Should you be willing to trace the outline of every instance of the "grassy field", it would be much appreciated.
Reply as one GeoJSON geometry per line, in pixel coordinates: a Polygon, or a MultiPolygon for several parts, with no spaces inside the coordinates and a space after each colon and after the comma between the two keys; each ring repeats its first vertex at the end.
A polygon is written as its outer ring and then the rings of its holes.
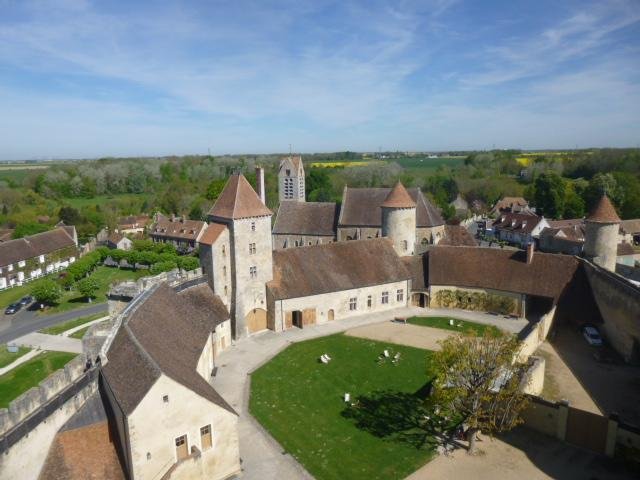
{"type": "Polygon", "coordinates": [[[52,335],[57,335],[80,325],[87,323],[105,316],[105,313],[98,313],[96,314],[82,317],[60,324],[40,330],[40,334],[41,333],[52,335]]]}
{"type": "Polygon", "coordinates": [[[86,206],[94,206],[99,205],[102,207],[114,203],[122,204],[127,203],[133,203],[140,204],[151,195],[142,193],[144,194],[128,194],[108,195],[104,195],[87,198],[65,198],[63,202],[78,209],[86,206]]]}
{"type": "Polygon", "coordinates": [[[87,331],[91,326],[92,325],[88,326],[75,332],[69,336],[70,338],[79,339],[81,340],[83,338],[87,331]]]}
{"type": "Polygon", "coordinates": [[[55,371],[62,368],[77,355],[76,354],[60,352],[45,352],[26,362],[0,377],[0,408],[7,408],[10,402],[29,389],[38,385],[38,383],[55,371]]]}
{"type": "Polygon", "coordinates": [[[454,317],[411,317],[406,321],[411,324],[461,332],[472,332],[479,336],[483,335],[486,331],[494,335],[501,335],[501,331],[497,327],[464,320],[457,319],[454,317]],[[452,318],[455,321],[453,327],[449,322],[452,318]],[[461,327],[456,326],[461,324],[461,327]]]}
{"type": "Polygon", "coordinates": [[[272,360],[252,374],[251,385],[250,411],[284,448],[303,464],[308,471],[319,480],[338,479],[390,480],[404,478],[432,458],[432,448],[427,445],[416,446],[414,431],[406,425],[407,419],[416,413],[415,405],[423,403],[423,390],[431,380],[427,371],[430,352],[418,349],[345,336],[340,334],[291,345],[272,360]],[[377,364],[377,358],[386,347],[402,354],[399,364],[388,362],[377,364]],[[325,352],[333,358],[329,364],[321,364],[318,359],[325,352]],[[356,407],[349,406],[342,397],[348,391],[356,407]]]}
{"type": "Polygon", "coordinates": [[[43,173],[50,166],[46,165],[36,165],[14,164],[0,164],[0,181],[14,182],[17,185],[22,185],[23,181],[30,175],[38,173],[43,173]]]}
{"type": "Polygon", "coordinates": [[[19,347],[18,352],[14,353],[10,353],[7,349],[7,345],[3,343],[0,347],[0,368],[4,367],[8,365],[30,351],[30,349],[23,347],[19,347]]]}
{"type": "MultiPolygon", "coordinates": [[[[90,275],[94,278],[99,281],[100,287],[93,302],[106,302],[106,294],[111,284],[119,281],[132,280],[136,280],[141,277],[148,274],[148,270],[133,271],[101,266],[100,266],[90,275]]],[[[49,314],[67,311],[88,306],[89,304],[76,290],[65,291],[58,305],[50,307],[45,310],[44,314],[49,314]]],[[[17,287],[13,287],[0,292],[0,307],[5,308],[11,303],[15,302],[24,296],[29,295],[34,285],[41,280],[36,280],[17,287]]],[[[51,278],[55,278],[54,274],[51,278]]]]}

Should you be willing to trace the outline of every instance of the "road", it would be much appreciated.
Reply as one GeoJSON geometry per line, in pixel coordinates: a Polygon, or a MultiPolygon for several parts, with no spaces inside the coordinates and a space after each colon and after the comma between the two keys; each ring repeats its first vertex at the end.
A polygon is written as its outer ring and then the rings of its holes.
{"type": "Polygon", "coordinates": [[[107,303],[90,304],[85,307],[70,311],[52,315],[38,315],[36,311],[24,309],[14,315],[0,315],[0,344],[3,344],[22,336],[38,330],[81,317],[98,313],[107,312],[108,308],[107,303]]]}

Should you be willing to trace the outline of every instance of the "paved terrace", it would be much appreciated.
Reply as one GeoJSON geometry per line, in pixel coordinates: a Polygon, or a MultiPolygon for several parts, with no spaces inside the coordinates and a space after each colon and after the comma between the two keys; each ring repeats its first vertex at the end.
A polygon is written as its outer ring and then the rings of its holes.
{"type": "Polygon", "coordinates": [[[288,454],[284,454],[282,448],[258,423],[248,412],[249,388],[248,375],[275,355],[292,343],[333,334],[368,325],[388,322],[396,317],[425,316],[448,316],[493,325],[508,331],[519,332],[528,322],[523,319],[509,319],[499,316],[458,310],[426,309],[415,307],[410,307],[388,311],[363,315],[344,320],[337,320],[320,325],[309,326],[302,329],[293,328],[285,332],[279,333],[268,331],[239,341],[215,360],[219,370],[211,382],[214,387],[233,407],[239,413],[239,426],[240,451],[244,472],[243,479],[252,480],[308,479],[312,478],[300,464],[288,454]]]}

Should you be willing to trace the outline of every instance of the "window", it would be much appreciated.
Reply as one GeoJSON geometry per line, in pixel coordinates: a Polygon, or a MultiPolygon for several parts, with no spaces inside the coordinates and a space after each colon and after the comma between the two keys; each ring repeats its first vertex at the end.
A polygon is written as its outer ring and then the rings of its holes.
{"type": "Polygon", "coordinates": [[[224,289],[224,293],[225,297],[228,296],[228,288],[225,284],[224,289]]]}
{"type": "Polygon", "coordinates": [[[150,460],[151,458],[152,457],[150,452],[147,452],[146,456],[147,460],[150,460]]]}
{"type": "Polygon", "coordinates": [[[397,292],[397,302],[402,302],[403,300],[404,295],[403,294],[403,289],[398,289],[397,292]]]}
{"type": "Polygon", "coordinates": [[[403,243],[403,248],[405,251],[408,250],[408,241],[405,240],[401,243],[403,243]]]}
{"type": "Polygon", "coordinates": [[[44,255],[40,255],[39,258],[39,263],[44,263],[45,261],[45,257],[44,255]]]}
{"type": "Polygon", "coordinates": [[[256,253],[256,244],[254,243],[250,243],[249,246],[249,254],[251,255],[256,253]]]}
{"type": "Polygon", "coordinates": [[[292,170],[288,169],[286,171],[286,176],[290,176],[291,175],[291,171],[292,170]]]}
{"type": "Polygon", "coordinates": [[[24,260],[22,260],[18,262],[18,267],[24,267],[26,263],[24,260]]]}
{"type": "Polygon", "coordinates": [[[188,457],[188,451],[187,436],[183,435],[176,438],[175,440],[176,452],[177,460],[181,460],[188,457]]]}
{"type": "Polygon", "coordinates": [[[207,425],[200,428],[201,444],[202,451],[204,451],[210,448],[211,448],[212,444],[211,425],[207,425]]]}
{"type": "Polygon", "coordinates": [[[255,266],[251,266],[250,269],[250,277],[252,278],[256,278],[257,276],[257,267],[255,266]]]}
{"type": "Polygon", "coordinates": [[[367,300],[367,307],[370,308],[372,307],[372,295],[368,295],[367,300]]]}
{"type": "Polygon", "coordinates": [[[225,245],[222,245],[222,255],[225,256],[226,256],[226,250],[225,245]]]}
{"type": "Polygon", "coordinates": [[[169,401],[169,396],[167,395],[163,395],[163,397],[162,398],[164,403],[168,403],[169,401]]]}
{"type": "Polygon", "coordinates": [[[350,298],[349,303],[349,310],[352,311],[356,310],[357,308],[357,298],[353,297],[354,298],[350,298]]]}
{"type": "Polygon", "coordinates": [[[384,304],[388,304],[389,302],[389,292],[384,291],[386,292],[382,292],[381,299],[381,303],[384,304]]]}
{"type": "Polygon", "coordinates": [[[227,265],[223,266],[223,277],[226,278],[227,274],[227,270],[226,266],[227,265]]]}
{"type": "Polygon", "coordinates": [[[256,224],[255,222],[251,222],[251,231],[256,231],[256,224]]]}

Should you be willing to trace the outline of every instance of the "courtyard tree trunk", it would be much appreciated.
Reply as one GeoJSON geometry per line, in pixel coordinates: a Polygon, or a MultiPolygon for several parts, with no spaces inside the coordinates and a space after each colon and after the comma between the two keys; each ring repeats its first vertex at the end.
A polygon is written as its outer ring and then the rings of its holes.
{"type": "Polygon", "coordinates": [[[470,455],[473,455],[477,453],[477,438],[479,431],[479,429],[475,428],[469,428],[467,432],[467,435],[469,443],[469,448],[467,453],[470,455]]]}

